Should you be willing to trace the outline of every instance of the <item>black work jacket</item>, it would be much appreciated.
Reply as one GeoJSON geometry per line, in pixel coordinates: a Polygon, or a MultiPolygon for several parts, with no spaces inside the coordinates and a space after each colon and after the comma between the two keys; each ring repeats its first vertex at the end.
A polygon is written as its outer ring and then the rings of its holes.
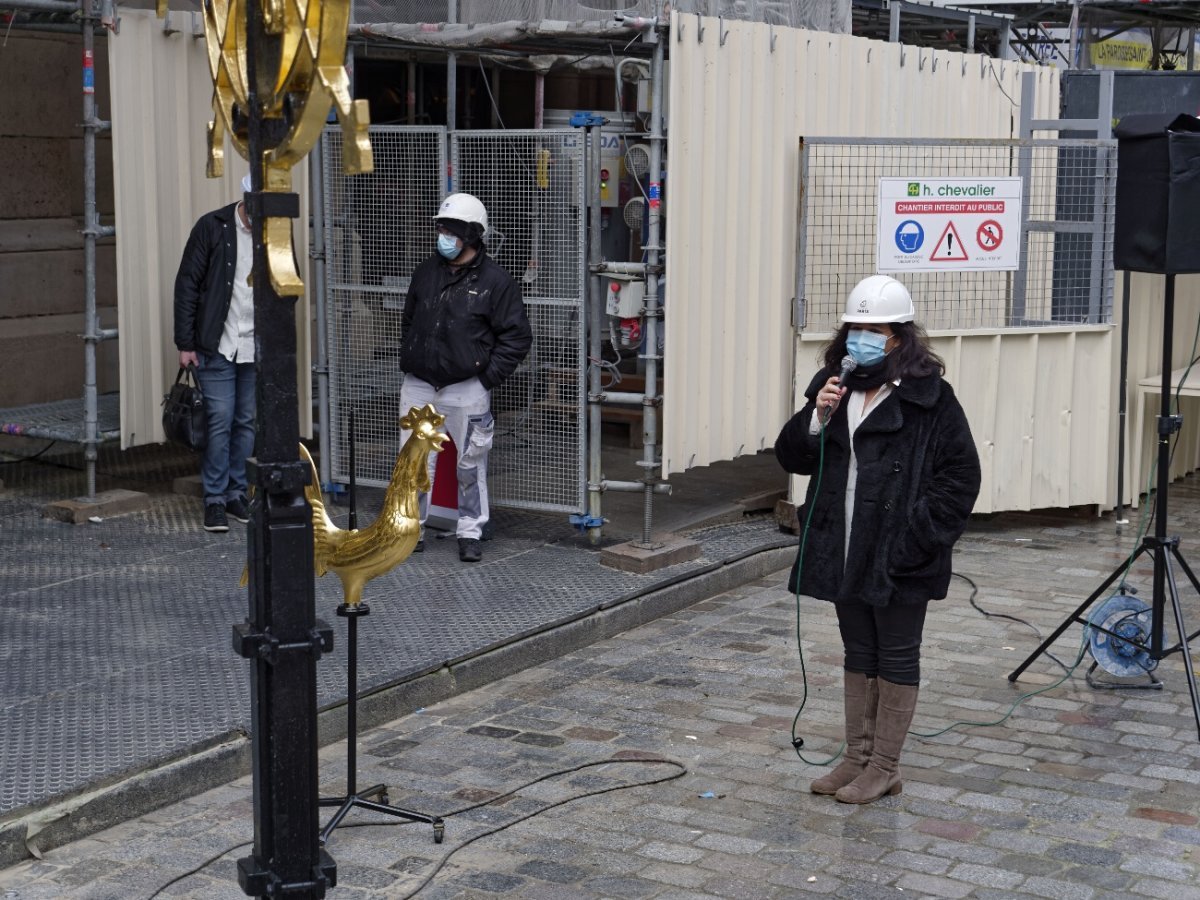
{"type": "Polygon", "coordinates": [[[436,253],[419,265],[412,276],[402,315],[401,369],[439,388],[477,377],[489,391],[509,377],[528,353],[533,338],[521,293],[511,276],[480,248],[475,258],[466,265],[452,266],[436,253]]]}
{"type": "Polygon", "coordinates": [[[209,354],[217,352],[232,298],[234,274],[237,260],[236,202],[201,216],[193,228],[184,249],[174,288],[174,341],[179,351],[199,351],[209,354]]]}
{"type": "Polygon", "coordinates": [[[798,512],[802,533],[811,513],[801,572],[799,553],[789,583],[790,590],[833,602],[864,603],[875,606],[944,598],[951,578],[951,549],[965,528],[980,488],[981,473],[977,451],[964,413],[949,384],[938,375],[904,379],[859,425],[853,438],[857,477],[847,565],[845,546],[845,498],[850,450],[845,398],[825,427],[823,465],[820,436],[809,434],[816,394],[836,370],[826,368],[817,374],[805,392],[809,403],[783,427],[775,446],[776,457],[788,472],[811,476],[805,504],[798,512]]]}

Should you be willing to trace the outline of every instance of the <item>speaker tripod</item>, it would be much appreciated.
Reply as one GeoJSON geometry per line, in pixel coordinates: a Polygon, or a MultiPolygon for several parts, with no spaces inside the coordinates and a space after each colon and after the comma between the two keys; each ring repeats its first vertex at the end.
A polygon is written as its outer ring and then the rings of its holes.
{"type": "Polygon", "coordinates": [[[435,843],[441,843],[444,836],[444,821],[441,817],[428,815],[389,805],[386,784],[377,784],[360,791],[356,787],[357,699],[357,621],[370,613],[369,606],[363,602],[353,607],[344,603],[337,608],[337,615],[347,619],[347,761],[346,792],[344,796],[318,799],[320,807],[338,806],[338,810],[320,832],[320,845],[325,845],[333,831],[355,807],[409,820],[432,824],[435,843]]]}
{"type": "Polygon", "coordinates": [[[1181,607],[1173,563],[1177,562],[1200,595],[1200,583],[1180,551],[1179,537],[1167,535],[1170,450],[1170,436],[1181,429],[1182,417],[1171,413],[1171,372],[1175,285],[1175,274],[1167,274],[1164,290],[1164,308],[1160,415],[1157,420],[1157,471],[1155,531],[1153,536],[1146,536],[1131,557],[1113,571],[1105,581],[1057,627],[1045,641],[1008,676],[1009,682],[1015,682],[1025,669],[1053,643],[1074,622],[1101,631],[1113,639],[1148,655],[1155,663],[1176,652],[1181,653],[1199,740],[1200,736],[1200,698],[1189,648],[1190,641],[1200,634],[1200,630],[1188,635],[1181,607]],[[1142,554],[1152,554],[1154,563],[1149,645],[1093,623],[1082,616],[1132,565],[1142,554]],[[1180,642],[1170,647],[1164,647],[1165,619],[1168,600],[1180,642]]]}

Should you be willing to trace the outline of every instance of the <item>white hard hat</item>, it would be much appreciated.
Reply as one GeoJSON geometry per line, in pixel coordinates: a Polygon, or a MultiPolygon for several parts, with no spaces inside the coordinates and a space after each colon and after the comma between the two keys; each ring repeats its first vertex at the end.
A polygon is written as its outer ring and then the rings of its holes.
{"type": "Polygon", "coordinates": [[[874,275],[860,281],[851,291],[847,299],[842,321],[853,323],[878,323],[911,322],[915,317],[915,311],[911,295],[905,286],[893,278],[883,275],[874,275]]]}
{"type": "Polygon", "coordinates": [[[488,218],[486,209],[481,201],[475,196],[465,193],[455,193],[445,198],[433,220],[449,219],[477,224],[482,228],[482,237],[486,237],[488,233],[488,218]]]}

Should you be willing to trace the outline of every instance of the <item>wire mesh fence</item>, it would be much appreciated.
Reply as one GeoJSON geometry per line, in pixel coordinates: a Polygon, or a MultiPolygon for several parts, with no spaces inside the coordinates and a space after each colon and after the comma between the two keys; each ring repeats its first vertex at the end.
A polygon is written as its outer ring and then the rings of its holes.
{"type": "Polygon", "coordinates": [[[585,506],[585,382],[585,254],[584,137],[576,130],[498,131],[456,132],[451,137],[455,189],[477,195],[489,210],[489,252],[521,285],[534,336],[532,351],[513,376],[493,393],[493,411],[498,421],[489,479],[489,489],[504,505],[579,513],[585,506]]]}
{"type": "MultiPolygon", "coordinates": [[[[494,504],[551,511],[582,512],[585,502],[584,353],[584,149],[581,136],[573,130],[458,132],[451,139],[457,190],[476,194],[489,211],[488,251],[520,284],[534,335],[532,351],[511,378],[492,392],[497,435],[489,462],[489,493],[494,504]]],[[[399,445],[401,316],[412,270],[433,251],[432,219],[445,192],[446,129],[438,127],[373,126],[370,132],[376,167],[372,175],[344,176],[341,172],[341,132],[328,128],[323,145],[327,347],[330,394],[330,471],[335,482],[350,480],[350,414],[354,415],[356,481],[365,485],[386,485],[399,445]]]]}
{"type": "Polygon", "coordinates": [[[401,314],[411,272],[433,249],[432,219],[443,194],[442,173],[446,171],[445,128],[384,126],[369,130],[375,164],[374,173],[352,176],[342,174],[342,135],[339,129],[326,129],[323,140],[323,201],[325,221],[326,292],[325,308],[330,395],[330,472],[335,481],[347,483],[350,472],[350,415],[354,415],[357,482],[366,485],[386,485],[399,447],[401,314]]]}
{"type": "Polygon", "coordinates": [[[939,178],[1021,178],[1023,207],[1020,232],[1020,264],[1016,270],[982,271],[912,271],[899,276],[914,295],[920,321],[929,329],[970,329],[1112,322],[1112,251],[1117,147],[1114,141],[1074,140],[986,141],[978,140],[885,140],[824,138],[806,140],[802,149],[800,231],[797,296],[804,305],[798,322],[807,330],[826,331],[836,329],[848,290],[860,279],[877,272],[877,234],[880,227],[880,178],[934,179],[939,178]]]}

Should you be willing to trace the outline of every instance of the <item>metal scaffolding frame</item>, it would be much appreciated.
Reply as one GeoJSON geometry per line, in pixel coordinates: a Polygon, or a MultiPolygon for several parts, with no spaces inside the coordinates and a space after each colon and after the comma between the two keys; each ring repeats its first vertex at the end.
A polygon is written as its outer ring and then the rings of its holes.
{"type": "MultiPolygon", "coordinates": [[[[350,29],[359,46],[370,46],[372,54],[384,47],[410,59],[410,85],[414,59],[445,58],[447,70],[447,136],[454,143],[457,119],[455,79],[460,58],[472,56],[513,66],[527,60],[535,72],[534,129],[544,128],[544,84],[548,58],[579,63],[567,55],[583,52],[594,63],[610,67],[620,80],[620,67],[610,45],[617,38],[624,44],[620,57],[634,57],[628,50],[637,43],[636,56],[649,73],[648,86],[652,99],[645,139],[649,145],[650,197],[647,226],[642,236],[642,262],[606,261],[600,251],[600,153],[587,154],[587,204],[591,211],[586,293],[589,380],[585,398],[588,421],[585,470],[587,497],[584,513],[571,516],[572,523],[587,530],[594,541],[600,539],[603,520],[600,500],[604,491],[641,492],[644,496],[642,544],[650,546],[654,495],[670,491],[659,475],[658,419],[661,402],[658,283],[663,270],[658,175],[665,160],[665,115],[664,44],[668,27],[661,0],[648,3],[649,16],[616,15],[607,22],[561,23],[502,23],[513,28],[500,35],[484,26],[456,26],[459,3],[451,0],[445,4],[445,23],[438,29],[390,24],[355,24],[350,29]],[[606,301],[600,276],[618,272],[646,280],[643,342],[639,357],[645,379],[642,392],[618,392],[601,388],[600,350],[606,333],[604,322],[606,301]],[[638,463],[643,473],[639,480],[626,482],[603,478],[601,459],[601,406],[613,403],[640,407],[643,459],[638,463]]],[[[327,347],[318,347],[317,381],[322,449],[332,442],[327,347]]],[[[446,192],[470,187],[458,185],[457,170],[447,179],[446,192]]],[[[330,262],[314,242],[317,264],[323,268],[330,262]]],[[[410,86],[408,121],[415,122],[414,96],[410,86]]],[[[332,474],[323,462],[322,481],[332,474]]],[[[354,18],[362,22],[361,8],[354,18]]],[[[324,306],[329,297],[317,299],[324,306]]]]}
{"type": "Polygon", "coordinates": [[[96,200],[96,136],[110,130],[111,124],[96,115],[94,55],[96,32],[115,27],[115,10],[112,0],[10,0],[3,5],[5,10],[72,17],[78,24],[35,20],[21,25],[23,29],[81,33],[83,41],[81,76],[82,102],[84,209],[82,234],[84,238],[84,387],[82,399],[82,418],[78,414],[80,401],[72,400],[28,405],[0,411],[0,432],[43,439],[83,444],[86,463],[88,498],[94,498],[96,491],[96,463],[100,443],[119,438],[119,408],[115,395],[102,397],[98,394],[96,371],[97,348],[100,343],[118,338],[117,328],[101,328],[96,301],[96,243],[98,239],[115,235],[115,227],[100,225],[96,200]]]}

